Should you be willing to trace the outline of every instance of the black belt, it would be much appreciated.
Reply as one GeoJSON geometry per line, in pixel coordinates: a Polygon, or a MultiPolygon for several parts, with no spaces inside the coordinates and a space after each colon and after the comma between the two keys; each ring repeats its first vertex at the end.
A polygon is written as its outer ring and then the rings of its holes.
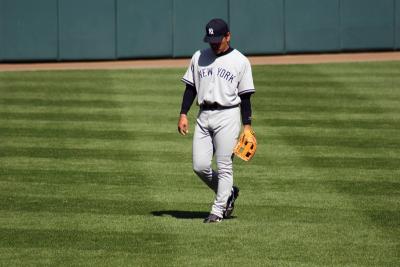
{"type": "Polygon", "coordinates": [[[214,103],[210,104],[201,104],[200,106],[200,110],[221,110],[235,108],[239,106],[237,103],[237,105],[229,106],[223,106],[217,103],[214,103]]]}

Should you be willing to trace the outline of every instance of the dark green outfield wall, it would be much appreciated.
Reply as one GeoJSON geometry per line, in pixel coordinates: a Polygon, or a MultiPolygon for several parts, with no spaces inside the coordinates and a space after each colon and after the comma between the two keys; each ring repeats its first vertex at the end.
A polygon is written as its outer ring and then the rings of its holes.
{"type": "Polygon", "coordinates": [[[400,46],[400,0],[215,0],[43,0],[0,0],[0,61],[36,61],[91,60],[166,57],[188,57],[196,50],[206,46],[202,41],[205,22],[214,17],[222,17],[228,21],[233,35],[232,45],[247,54],[280,54],[310,52],[327,52],[381,50],[398,50],[400,46]]]}

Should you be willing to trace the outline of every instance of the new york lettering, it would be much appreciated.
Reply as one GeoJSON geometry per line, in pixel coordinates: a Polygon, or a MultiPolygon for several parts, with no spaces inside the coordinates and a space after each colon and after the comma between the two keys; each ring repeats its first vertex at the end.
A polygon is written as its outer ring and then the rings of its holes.
{"type": "Polygon", "coordinates": [[[217,75],[218,76],[232,83],[233,83],[233,79],[237,76],[235,76],[228,71],[222,68],[218,68],[217,75]]]}
{"type": "Polygon", "coordinates": [[[198,73],[200,78],[209,77],[207,76],[212,76],[213,72],[213,69],[211,68],[203,68],[199,70],[198,73]]]}
{"type": "MultiPolygon", "coordinates": [[[[218,67],[216,76],[221,78],[231,83],[233,83],[233,81],[236,76],[235,76],[230,72],[223,68],[219,68],[218,67]]],[[[201,79],[207,77],[212,76],[213,74],[213,69],[211,68],[203,68],[198,70],[198,74],[201,79]]]]}

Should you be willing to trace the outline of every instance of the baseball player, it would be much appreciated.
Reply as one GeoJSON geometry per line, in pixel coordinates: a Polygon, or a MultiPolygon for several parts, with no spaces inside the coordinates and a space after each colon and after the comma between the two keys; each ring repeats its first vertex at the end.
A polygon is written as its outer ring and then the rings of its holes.
{"type": "Polygon", "coordinates": [[[215,192],[215,199],[210,213],[203,223],[211,223],[220,222],[224,218],[229,218],[233,211],[235,201],[239,194],[239,188],[233,185],[233,150],[240,134],[242,122],[244,131],[251,131],[251,106],[250,97],[255,91],[253,82],[251,66],[249,60],[237,50],[230,46],[231,33],[226,22],[221,19],[212,19],[206,26],[206,34],[203,41],[209,43],[210,48],[195,52],[188,68],[182,79],[186,86],[183,97],[178,125],[179,134],[186,135],[189,129],[187,114],[197,95],[197,103],[200,107],[195,126],[193,141],[193,170],[202,180],[205,184],[215,192]],[[214,155],[215,156],[217,170],[212,170],[212,161],[214,155]]]}

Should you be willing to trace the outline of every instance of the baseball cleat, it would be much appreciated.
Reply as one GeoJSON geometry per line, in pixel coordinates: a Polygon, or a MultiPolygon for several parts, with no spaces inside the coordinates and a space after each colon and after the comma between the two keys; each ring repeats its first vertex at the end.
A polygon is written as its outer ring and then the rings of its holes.
{"type": "Polygon", "coordinates": [[[207,223],[217,223],[222,221],[222,218],[214,214],[210,213],[208,217],[204,219],[204,221],[202,222],[207,223]]]}
{"type": "Polygon", "coordinates": [[[233,186],[231,191],[231,195],[229,197],[227,202],[226,209],[223,214],[223,218],[227,218],[231,217],[232,213],[233,213],[235,200],[238,198],[239,194],[239,188],[235,186],[233,186]]]}

